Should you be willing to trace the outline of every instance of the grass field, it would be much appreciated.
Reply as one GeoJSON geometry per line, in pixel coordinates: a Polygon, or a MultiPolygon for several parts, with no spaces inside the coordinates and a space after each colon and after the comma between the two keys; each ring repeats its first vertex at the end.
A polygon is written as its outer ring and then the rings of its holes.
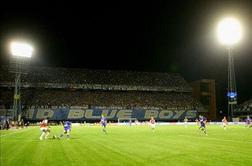
{"type": "MultiPolygon", "coordinates": [[[[229,126],[228,130],[224,131],[220,126],[207,126],[208,135],[206,136],[198,130],[198,126],[190,126],[186,128],[183,126],[157,126],[155,132],[152,132],[149,126],[108,126],[108,134],[102,133],[100,126],[73,126],[70,140],[64,139],[59,140],[50,138],[46,140],[40,141],[39,138],[40,132],[38,127],[32,127],[24,129],[7,131],[0,131],[0,154],[1,166],[36,166],[40,165],[45,166],[70,166],[74,165],[78,166],[107,165],[169,165],[173,166],[178,165],[190,165],[194,166],[199,165],[205,166],[209,165],[232,166],[247,165],[252,165],[252,128],[246,128],[243,126],[229,126]]],[[[52,134],[58,134],[62,131],[62,127],[58,126],[52,126],[52,134]]]]}

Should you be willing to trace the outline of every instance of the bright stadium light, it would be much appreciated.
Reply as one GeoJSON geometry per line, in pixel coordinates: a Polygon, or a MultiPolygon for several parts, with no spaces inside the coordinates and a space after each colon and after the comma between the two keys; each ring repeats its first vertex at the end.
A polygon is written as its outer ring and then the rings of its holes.
{"type": "Polygon", "coordinates": [[[239,21],[234,18],[228,17],[219,22],[219,23],[217,27],[217,34],[219,42],[227,47],[228,53],[228,86],[227,90],[228,104],[228,117],[230,121],[232,121],[234,108],[237,103],[237,94],[236,83],[234,65],[233,53],[232,51],[234,47],[234,45],[238,43],[241,40],[242,36],[242,29],[240,24],[239,21]]]}
{"type": "Polygon", "coordinates": [[[29,44],[23,41],[18,41],[18,40],[10,43],[10,49],[11,59],[10,72],[15,74],[15,80],[14,95],[14,99],[12,115],[12,120],[18,123],[21,121],[22,114],[21,97],[21,76],[27,74],[28,72],[28,67],[34,50],[32,46],[29,44]]]}
{"type": "Polygon", "coordinates": [[[14,56],[20,57],[31,58],[33,52],[33,48],[30,44],[23,42],[13,42],[10,44],[11,54],[14,56]]]}
{"type": "Polygon", "coordinates": [[[231,46],[239,42],[242,36],[242,29],[240,24],[239,21],[234,18],[228,17],[219,22],[217,29],[218,37],[219,40],[221,44],[228,45],[226,46],[231,46]]]}

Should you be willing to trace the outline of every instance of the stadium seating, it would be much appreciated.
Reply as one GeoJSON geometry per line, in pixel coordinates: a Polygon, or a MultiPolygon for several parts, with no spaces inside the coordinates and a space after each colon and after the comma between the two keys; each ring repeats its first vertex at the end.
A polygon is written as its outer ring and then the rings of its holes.
{"type": "MultiPolygon", "coordinates": [[[[191,88],[183,78],[178,74],[159,73],[153,72],[135,72],[121,71],[99,70],[75,69],[58,68],[44,67],[31,67],[29,74],[22,76],[22,86],[29,87],[33,87],[66,88],[70,87],[84,89],[82,88],[95,89],[100,89],[133,90],[148,90],[155,91],[153,90],[162,91],[184,91],[188,92],[191,91],[191,88]]],[[[8,72],[8,66],[4,66],[0,68],[0,86],[13,86],[14,80],[14,74],[8,72]]]]}
{"type": "MultiPolygon", "coordinates": [[[[191,96],[191,89],[188,83],[178,74],[143,72],[116,71],[102,70],[73,69],[42,67],[32,67],[29,74],[22,76],[22,81],[21,90],[22,96],[21,100],[23,105],[27,107],[60,106],[89,106],[87,107],[98,106],[131,108],[135,107],[148,108],[154,107],[162,109],[172,108],[177,109],[197,109],[202,105],[191,96]]],[[[8,72],[8,66],[0,68],[0,106],[6,108],[11,108],[13,104],[14,74],[8,72]]]]}
{"type": "MultiPolygon", "coordinates": [[[[22,101],[24,105],[31,106],[44,106],[48,105],[59,106],[65,105],[70,106],[81,106],[85,105],[98,106],[121,106],[126,108],[133,107],[147,107],[170,108],[177,108],[192,109],[200,105],[196,100],[192,98],[190,94],[185,93],[165,92],[153,92],[131,91],[96,91],[76,90],[54,89],[35,89],[31,88],[29,89],[24,89],[22,92],[22,101]]],[[[12,102],[13,91],[1,88],[0,96],[4,96],[1,103],[8,107],[12,106],[12,102]]]]}
{"type": "Polygon", "coordinates": [[[235,113],[245,113],[246,116],[248,112],[249,113],[251,114],[252,112],[252,99],[251,99],[247,101],[246,101],[239,105],[237,109],[236,108],[235,113]]]}

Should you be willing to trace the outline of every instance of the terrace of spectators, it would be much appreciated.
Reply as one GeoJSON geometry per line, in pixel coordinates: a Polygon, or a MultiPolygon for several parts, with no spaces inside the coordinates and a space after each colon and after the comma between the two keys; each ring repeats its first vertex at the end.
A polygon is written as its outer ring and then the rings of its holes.
{"type": "MultiPolygon", "coordinates": [[[[29,74],[22,76],[21,87],[29,87],[52,88],[64,88],[85,89],[118,90],[130,90],[153,91],[170,91],[191,92],[191,88],[183,78],[180,74],[172,73],[142,72],[121,71],[99,70],[78,69],[68,68],[37,67],[31,67],[29,74]]],[[[9,66],[2,66],[0,69],[0,87],[14,87],[14,74],[8,71],[9,66]]]]}
{"type": "MultiPolygon", "coordinates": [[[[36,106],[36,107],[51,106],[102,106],[111,107],[111,106],[128,108],[137,107],[155,107],[165,109],[169,108],[182,109],[196,109],[200,107],[200,103],[191,97],[191,88],[187,82],[178,74],[174,74],[150,72],[113,71],[107,70],[70,69],[66,68],[36,67],[31,67],[29,74],[22,76],[22,104],[29,107],[36,106]]],[[[4,66],[0,68],[0,105],[5,108],[11,108],[13,104],[13,100],[14,74],[8,71],[8,66],[4,66]]]]}
{"type": "MultiPolygon", "coordinates": [[[[29,107],[34,106],[38,107],[45,106],[89,106],[122,107],[126,108],[141,107],[149,107],[147,108],[153,107],[165,109],[169,108],[180,109],[194,109],[200,106],[197,100],[193,99],[189,93],[175,92],[159,92],[137,91],[116,91],[78,90],[52,89],[41,89],[27,88],[22,90],[22,104],[29,107]]],[[[10,108],[12,104],[13,96],[13,90],[5,88],[0,88],[0,96],[2,96],[0,103],[0,105],[5,105],[5,108],[10,108]]]]}
{"type": "Polygon", "coordinates": [[[248,113],[252,114],[252,99],[251,99],[247,101],[246,101],[239,105],[237,109],[235,110],[237,114],[238,113],[248,113]]]}

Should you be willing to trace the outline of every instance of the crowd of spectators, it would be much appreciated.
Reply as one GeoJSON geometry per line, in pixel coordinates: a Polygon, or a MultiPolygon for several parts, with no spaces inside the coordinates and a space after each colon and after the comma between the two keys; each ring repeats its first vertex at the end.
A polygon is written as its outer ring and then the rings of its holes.
{"type": "MultiPolygon", "coordinates": [[[[23,105],[29,106],[38,106],[36,107],[45,106],[99,106],[114,107],[112,106],[129,108],[136,107],[155,107],[164,109],[169,108],[193,109],[199,106],[197,100],[193,99],[190,93],[166,92],[159,92],[137,91],[90,91],[86,90],[46,89],[38,89],[31,88],[27,89],[23,89],[22,92],[22,98],[21,98],[23,105]]],[[[4,88],[1,88],[0,96],[4,96],[1,101],[6,107],[10,107],[12,105],[13,97],[13,90],[4,88]]]]}
{"type": "MultiPolygon", "coordinates": [[[[40,67],[30,67],[29,73],[21,77],[22,84],[40,83],[44,83],[46,84],[50,83],[59,84],[79,84],[102,85],[121,85],[151,87],[162,87],[171,88],[175,90],[181,90],[190,89],[190,87],[184,79],[180,74],[168,73],[146,72],[119,71],[103,70],[74,69],[72,68],[62,68],[40,67]]],[[[15,78],[15,74],[9,72],[8,66],[2,66],[0,69],[0,82],[5,83],[10,83],[10,82],[14,83],[15,78]]]]}
{"type": "Polygon", "coordinates": [[[237,109],[234,111],[241,112],[248,112],[252,113],[252,99],[251,99],[247,101],[246,101],[239,105],[237,109]]]}
{"type": "MultiPolygon", "coordinates": [[[[23,105],[29,106],[35,106],[39,107],[44,106],[102,106],[111,107],[115,106],[128,108],[137,107],[153,107],[165,109],[168,108],[194,109],[201,104],[191,97],[191,89],[187,82],[178,74],[147,72],[116,71],[104,70],[73,69],[65,68],[36,67],[31,67],[28,74],[21,76],[21,84],[41,84],[46,86],[21,86],[21,100],[23,105]],[[75,86],[76,88],[71,87],[67,88],[63,86],[47,86],[49,85],[66,85],[64,84],[87,85],[95,86],[99,88],[85,88],[88,86],[75,86]],[[151,87],[159,87],[159,90],[154,91],[151,87]],[[146,88],[134,89],[134,86],[146,88]],[[106,87],[105,89],[98,87],[106,87]],[[171,90],[167,91],[166,88],[171,90]]],[[[0,69],[0,107],[10,108],[13,104],[13,87],[15,78],[15,74],[9,72],[8,66],[2,66],[0,69]]]]}

